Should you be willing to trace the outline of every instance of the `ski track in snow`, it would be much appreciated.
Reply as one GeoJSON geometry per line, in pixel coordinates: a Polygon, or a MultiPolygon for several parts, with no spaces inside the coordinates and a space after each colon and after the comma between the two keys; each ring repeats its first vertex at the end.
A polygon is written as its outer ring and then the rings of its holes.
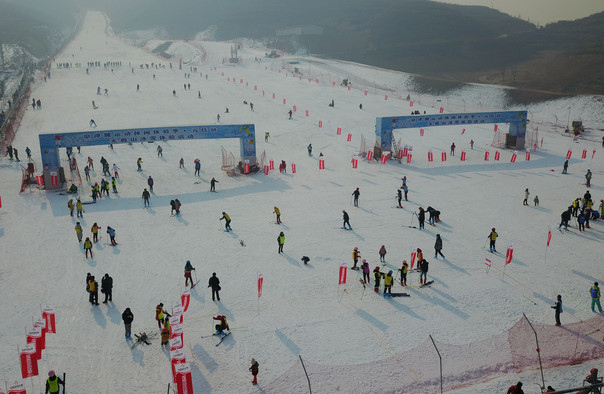
{"type": "MultiPolygon", "coordinates": [[[[34,386],[42,388],[48,369],[66,373],[70,392],[120,392],[127,383],[130,393],[162,392],[171,379],[169,356],[156,338],[131,350],[124,338],[121,312],[128,306],[134,312],[133,333],[157,331],[153,308],[161,301],[167,307],[180,297],[185,260],[191,259],[200,283],[191,292],[191,304],[184,320],[184,351],[191,365],[195,392],[256,392],[271,383],[298,361],[298,355],[313,363],[331,365],[365,365],[362,374],[371,375],[371,363],[415,347],[430,335],[442,343],[463,344],[485,339],[507,330],[525,314],[533,321],[554,323],[552,305],[558,293],[564,296],[563,324],[591,318],[588,288],[603,277],[601,254],[604,231],[599,220],[585,233],[560,234],[555,228],[565,207],[585,192],[583,176],[588,167],[593,173],[593,201],[604,199],[604,164],[600,132],[594,131],[577,143],[553,130],[554,116],[580,118],[591,130],[604,126],[601,97],[575,97],[529,106],[545,144],[525,163],[523,151],[515,164],[509,163],[511,151],[501,151],[501,162],[493,162],[492,125],[467,126],[463,136],[459,127],[427,128],[422,138],[417,130],[395,130],[394,137],[414,147],[411,165],[391,161],[385,165],[359,160],[359,169],[351,170],[350,159],[359,148],[361,134],[373,145],[376,116],[409,115],[409,102],[377,93],[364,96],[354,81],[351,92],[338,85],[345,71],[377,86],[390,86],[406,97],[405,75],[332,60],[312,60],[311,75],[333,75],[333,81],[309,82],[278,71],[285,59],[264,59],[265,48],[241,48],[242,66],[221,65],[232,43],[203,41],[198,43],[207,53],[205,64],[178,64],[153,55],[150,48],[135,48],[112,34],[103,14],[89,11],[78,35],[54,58],[58,62],[82,62],[82,68],[57,69],[54,64],[46,84],[35,83],[31,96],[42,101],[42,111],[27,110],[13,144],[25,156],[26,145],[39,166],[38,133],[84,131],[93,117],[99,130],[191,124],[212,125],[219,112],[223,124],[255,123],[258,155],[288,162],[287,172],[228,177],[221,170],[221,146],[239,156],[238,140],[162,141],[163,158],[157,158],[156,144],[85,147],[76,156],[82,175],[87,156],[94,158],[93,182],[101,182],[100,156],[120,167],[119,193],[87,206],[82,223],[85,238],[96,221],[104,238],[93,247],[94,259],[85,258],[66,205],[68,196],[31,189],[19,194],[21,166],[5,157],[0,158],[1,205],[0,212],[0,296],[5,319],[0,320],[0,377],[9,382],[21,379],[16,347],[25,345],[24,327],[41,315],[39,304],[55,305],[58,333],[48,335],[34,386]],[[348,271],[348,284],[337,287],[339,261],[351,262],[352,249],[357,245],[372,268],[379,264],[378,249],[383,243],[387,249],[387,269],[398,269],[413,247],[422,247],[430,264],[429,278],[435,281],[431,288],[416,289],[418,273],[408,273],[409,296],[386,301],[368,286],[361,300],[360,272],[348,271]],[[113,303],[90,306],[84,284],[87,271],[99,280],[107,272],[114,278],[113,303]],[[442,222],[423,231],[408,227],[419,206],[440,209],[442,222]],[[514,244],[514,261],[504,269],[505,256],[487,254],[483,248],[491,227],[498,228],[498,251],[514,244]],[[216,313],[225,314],[233,331],[218,348],[209,337],[216,313]],[[408,178],[409,198],[398,211],[390,208],[403,175],[408,178]],[[205,283],[214,271],[221,280],[221,302],[213,302],[205,283]],[[149,210],[142,208],[141,194],[149,174],[156,180],[149,210]],[[252,356],[260,363],[259,388],[252,387],[248,368],[252,356]],[[446,261],[431,258],[436,233],[442,236],[446,261]],[[95,68],[85,71],[87,61],[122,61],[122,67],[95,68]],[[521,206],[526,187],[541,200],[541,207],[521,206]],[[183,204],[180,217],[170,217],[169,200],[178,197],[183,204]],[[231,215],[233,232],[225,233],[219,219],[222,210],[231,215]],[[107,224],[116,229],[118,246],[105,245],[107,224]],[[342,208],[349,212],[353,231],[340,231],[342,208]],[[439,150],[448,152],[451,141],[457,144],[456,156],[440,162],[439,150]],[[559,174],[568,149],[574,149],[568,175],[559,174]],[[258,304],[256,273],[264,273],[264,292],[258,304]],[[359,208],[350,205],[350,193],[358,186],[361,192],[359,208]],[[278,231],[285,232],[284,254],[277,254],[278,231]],[[548,226],[553,226],[552,243],[543,262],[548,226]],[[202,159],[201,177],[193,177],[193,159],[202,159]],[[581,150],[598,150],[594,159],[580,160],[581,150]],[[275,227],[273,209],[279,206],[284,223],[275,227]],[[218,193],[209,193],[206,183],[214,175],[218,193]],[[318,171],[318,152],[325,155],[326,171],[318,171]],[[164,69],[140,69],[139,64],[166,64],[164,69]],[[109,96],[96,95],[97,86],[109,89],[109,96]],[[136,158],[143,158],[143,172],[136,172],[136,158]],[[484,163],[484,149],[491,149],[491,162],[484,163]],[[292,105],[298,107],[291,121],[286,116],[292,105]],[[487,275],[484,260],[492,259],[493,267],[487,275]],[[433,149],[435,162],[426,161],[429,149],[433,149]],[[312,259],[306,267],[300,260],[304,254],[312,259]],[[307,155],[307,144],[313,143],[313,157],[307,155]],[[186,169],[178,169],[179,158],[184,157],[186,169]],[[467,162],[459,161],[462,149],[467,152],[467,162]],[[272,134],[268,143],[262,138],[267,129],[272,134]],[[254,113],[242,102],[254,102],[254,113]],[[297,173],[292,175],[290,163],[296,162],[297,173]],[[335,108],[326,106],[334,98],[335,108]]],[[[473,85],[446,98],[458,107],[504,109],[498,88],[473,85]]],[[[525,381],[525,393],[537,393],[538,373],[531,371],[452,391],[456,393],[500,393],[518,380],[525,381]]],[[[546,384],[563,387],[578,386],[591,367],[582,365],[546,370],[546,384]]],[[[407,392],[384,381],[380,387],[357,387],[355,378],[342,392],[407,392]]],[[[422,106],[419,96],[413,109],[434,113],[437,109],[422,106]]],[[[180,45],[174,51],[199,51],[198,47],[180,45]]],[[[89,200],[89,183],[84,180],[83,200],[89,200]]],[[[284,392],[302,390],[282,384],[284,392]]],[[[395,283],[393,291],[404,291],[395,283]]]]}

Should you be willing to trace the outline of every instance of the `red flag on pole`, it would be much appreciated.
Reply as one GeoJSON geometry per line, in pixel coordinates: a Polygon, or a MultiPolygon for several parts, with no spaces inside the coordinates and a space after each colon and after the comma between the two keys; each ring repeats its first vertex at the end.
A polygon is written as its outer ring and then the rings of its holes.
{"type": "Polygon", "coordinates": [[[489,161],[489,156],[490,152],[487,150],[486,149],[484,157],[484,161],[489,161]]]}
{"type": "Polygon", "coordinates": [[[596,149],[594,149],[592,155],[592,159],[593,159],[596,153],[596,149]]]}
{"type": "Polygon", "coordinates": [[[410,101],[410,107],[413,107],[413,101],[410,101]]]}
{"type": "Polygon", "coordinates": [[[399,149],[398,152],[398,159],[402,159],[404,155],[404,151],[401,149],[399,149]]]}
{"type": "Polygon", "coordinates": [[[24,384],[15,382],[14,384],[8,386],[8,394],[26,394],[26,390],[24,384]]]}
{"type": "Polygon", "coordinates": [[[263,168],[264,174],[267,175],[269,174],[269,165],[267,165],[265,164],[263,168]]]}
{"type": "Polygon", "coordinates": [[[432,151],[429,151],[428,154],[428,161],[431,162],[433,161],[433,155],[432,151]]]}
{"type": "Polygon", "coordinates": [[[339,285],[346,284],[347,274],[347,267],[345,262],[341,262],[339,270],[339,285]]]}
{"type": "Polygon", "coordinates": [[[445,162],[447,160],[447,156],[446,152],[443,151],[441,154],[441,161],[445,162]]]}
{"type": "Polygon", "coordinates": [[[46,320],[46,329],[47,333],[56,333],[55,314],[54,308],[51,306],[45,306],[42,310],[42,314],[43,318],[46,320]]]}
{"type": "Polygon", "coordinates": [[[461,158],[460,158],[462,162],[466,160],[466,151],[462,151],[461,156],[461,158]]]}
{"type": "Polygon", "coordinates": [[[357,169],[358,165],[358,159],[355,157],[353,157],[351,163],[352,161],[352,167],[353,169],[357,169]]]}
{"type": "Polygon", "coordinates": [[[351,142],[352,136],[352,134],[350,133],[348,133],[347,140],[347,142],[351,142]]]}
{"type": "Polygon", "coordinates": [[[342,131],[341,127],[338,127],[337,130],[337,135],[341,135],[341,131],[342,131]]]}
{"type": "Polygon", "coordinates": [[[26,336],[27,343],[35,343],[36,356],[38,360],[41,358],[41,352],[43,348],[42,345],[42,329],[39,327],[33,327],[33,328],[27,331],[26,334],[27,338],[26,336]]]}
{"type": "Polygon", "coordinates": [[[525,159],[526,161],[530,161],[530,149],[527,149],[525,155],[525,159]]]}
{"type": "Polygon", "coordinates": [[[424,136],[424,129],[422,129],[424,128],[420,129],[420,136],[424,136]]]}
{"type": "Polygon", "coordinates": [[[552,233],[550,229],[548,232],[547,245],[545,246],[549,247],[550,245],[550,240],[551,242],[552,233]]]}
{"type": "Polygon", "coordinates": [[[411,252],[410,265],[410,269],[413,269],[417,253],[417,250],[414,248],[412,248],[411,252]]]}
{"type": "Polygon", "coordinates": [[[37,349],[35,343],[30,343],[20,350],[21,371],[23,379],[39,375],[38,374],[38,363],[37,365],[38,358],[36,357],[37,349]]]}
{"type": "Polygon", "coordinates": [[[169,341],[170,350],[179,349],[183,347],[183,345],[182,340],[180,336],[172,338],[169,341]]]}
{"type": "Polygon", "coordinates": [[[500,157],[500,152],[498,151],[495,152],[495,158],[494,156],[495,161],[499,161],[500,157]]]}
{"type": "Polygon", "coordinates": [[[319,170],[324,170],[325,168],[325,163],[323,158],[322,157],[319,161],[319,170]]]}
{"type": "Polygon", "coordinates": [[[320,120],[318,124],[319,128],[322,128],[323,124],[324,123],[320,120]]]}
{"type": "Polygon", "coordinates": [[[269,162],[269,170],[274,170],[274,159],[270,159],[269,162]]]}
{"type": "Polygon", "coordinates": [[[181,303],[183,307],[185,313],[188,309],[190,302],[190,287],[186,286],[182,289],[181,296],[181,303]]]}
{"type": "Polygon", "coordinates": [[[386,164],[388,160],[390,153],[391,152],[383,152],[381,158],[381,164],[386,164]]]}
{"type": "Polygon", "coordinates": [[[408,153],[407,158],[407,164],[410,164],[412,159],[412,154],[410,153],[408,153]]]}
{"type": "Polygon", "coordinates": [[[295,174],[296,172],[296,165],[295,163],[291,163],[291,168],[292,174],[295,174]]]}
{"type": "Polygon", "coordinates": [[[440,107],[440,113],[442,114],[444,112],[444,108],[442,107],[440,107]]]}
{"type": "Polygon", "coordinates": [[[250,167],[249,160],[244,160],[244,173],[247,174],[250,172],[250,167]]]}
{"type": "Polygon", "coordinates": [[[517,155],[516,151],[514,151],[511,157],[511,163],[515,163],[517,156],[517,155]]]}
{"type": "Polygon", "coordinates": [[[583,149],[582,155],[582,159],[586,159],[587,153],[587,149],[583,149]]]}
{"type": "Polygon", "coordinates": [[[371,150],[370,149],[367,153],[367,160],[370,161],[373,159],[373,151],[371,150]]]}
{"type": "Polygon", "coordinates": [[[509,247],[508,245],[508,248],[506,252],[506,265],[511,263],[511,262],[513,258],[513,246],[511,243],[509,247]]]}
{"type": "Polygon", "coordinates": [[[498,131],[498,125],[496,124],[494,124],[494,130],[495,132],[498,131]]]}
{"type": "Polygon", "coordinates": [[[176,377],[175,379],[177,387],[177,394],[189,394],[194,393],[191,370],[189,364],[185,361],[186,362],[178,363],[175,367],[176,377]]]}
{"type": "Polygon", "coordinates": [[[182,349],[175,349],[171,351],[170,350],[171,363],[172,365],[173,381],[174,383],[176,378],[176,374],[175,365],[181,363],[186,362],[186,360],[184,352],[182,349]]]}
{"type": "Polygon", "coordinates": [[[567,161],[568,160],[571,158],[572,154],[572,150],[570,148],[567,152],[566,157],[567,161]]]}
{"type": "Polygon", "coordinates": [[[461,134],[462,135],[465,133],[466,129],[464,128],[463,127],[461,134]]]}
{"type": "Polygon", "coordinates": [[[491,263],[492,263],[490,259],[486,258],[485,259],[485,264],[489,267],[491,267],[491,263]]]}
{"type": "Polygon", "coordinates": [[[263,280],[263,274],[260,272],[258,272],[258,298],[261,298],[262,294],[263,280]]]}

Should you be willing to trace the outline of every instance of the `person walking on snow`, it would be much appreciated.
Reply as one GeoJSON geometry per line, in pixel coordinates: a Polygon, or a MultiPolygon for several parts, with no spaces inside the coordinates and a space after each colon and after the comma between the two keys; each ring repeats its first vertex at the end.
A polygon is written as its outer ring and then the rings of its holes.
{"type": "Polygon", "coordinates": [[[564,162],[562,174],[567,174],[568,164],[568,160],[567,160],[564,162]]]}
{"type": "Polygon", "coordinates": [[[79,197],[78,196],[76,203],[76,208],[77,212],[76,216],[82,218],[83,218],[83,208],[82,203],[79,197]]]}
{"type": "Polygon", "coordinates": [[[194,176],[199,176],[201,166],[199,158],[194,161],[194,166],[195,170],[194,172],[194,176]]]}
{"type": "Polygon", "coordinates": [[[82,242],[83,230],[80,224],[80,222],[77,222],[75,226],[75,230],[78,240],[80,243],[82,242]]]}
{"type": "Polygon", "coordinates": [[[490,252],[497,252],[495,246],[498,235],[494,228],[492,228],[492,230],[490,234],[486,237],[490,240],[489,241],[490,252]]]}
{"type": "Polygon", "coordinates": [[[212,291],[212,300],[215,301],[216,299],[220,302],[219,291],[221,290],[219,278],[217,277],[215,271],[209,279],[208,283],[208,287],[211,287],[212,291]]]}
{"type": "Polygon", "coordinates": [[[354,247],[352,254],[353,262],[353,266],[351,269],[357,270],[358,269],[357,264],[358,261],[361,256],[360,252],[358,249],[358,247],[354,247]]]}
{"type": "Polygon", "coordinates": [[[557,295],[557,301],[556,301],[554,306],[551,306],[551,308],[555,309],[555,314],[556,326],[560,326],[561,325],[560,318],[560,313],[562,313],[563,312],[562,307],[562,299],[561,295],[557,295]]]}
{"type": "Polygon", "coordinates": [[[537,195],[536,195],[533,201],[534,201],[534,205],[535,207],[539,206],[539,199],[537,195]]]}
{"type": "Polygon", "coordinates": [[[56,376],[55,372],[52,370],[47,373],[49,377],[46,381],[45,394],[58,394],[60,391],[60,385],[63,385],[63,393],[65,389],[65,386],[64,381],[60,378],[56,376]]]}
{"type": "Polygon", "coordinates": [[[90,170],[89,166],[85,166],[84,168],[85,176],[86,180],[89,181],[91,180],[90,174],[90,170]]]}
{"type": "Polygon", "coordinates": [[[281,224],[281,222],[280,218],[281,214],[279,208],[275,206],[274,207],[274,212],[272,212],[276,214],[276,222],[277,224],[281,224]]]}
{"type": "Polygon", "coordinates": [[[184,163],[184,158],[181,158],[179,162],[179,167],[180,169],[184,169],[185,168],[184,163]]]}
{"type": "Polygon", "coordinates": [[[419,207],[419,214],[417,215],[418,217],[419,224],[418,228],[419,230],[423,230],[424,229],[425,217],[425,212],[423,208],[421,207],[419,207]]]}
{"type": "Polygon", "coordinates": [[[346,229],[346,225],[348,225],[349,228],[347,229],[352,230],[351,226],[349,222],[349,217],[348,213],[344,210],[342,210],[343,216],[343,224],[342,229],[346,229]]]}
{"type": "Polygon", "coordinates": [[[380,267],[378,266],[377,265],[373,271],[374,277],[374,291],[375,293],[379,293],[380,282],[382,277],[382,273],[380,271],[380,267]]]}
{"type": "Polygon", "coordinates": [[[113,191],[113,193],[118,193],[117,188],[117,181],[115,177],[112,177],[111,183],[113,191]]]}
{"type": "Polygon", "coordinates": [[[73,213],[74,209],[73,199],[70,199],[67,204],[70,211],[70,216],[73,217],[73,213]]]}
{"type": "Polygon", "coordinates": [[[523,384],[520,381],[515,385],[510,386],[507,392],[507,394],[524,394],[524,392],[522,389],[523,384]]]}
{"type": "Polygon", "coordinates": [[[253,378],[252,384],[255,385],[257,384],[257,378],[259,367],[259,365],[257,361],[253,358],[251,360],[251,365],[249,369],[251,371],[253,378]]]}
{"type": "Polygon", "coordinates": [[[404,195],[405,201],[408,201],[408,187],[405,183],[402,187],[403,191],[404,191],[404,195]]]}
{"type": "Polygon", "coordinates": [[[109,226],[107,226],[107,234],[109,235],[110,239],[110,243],[112,246],[116,246],[117,244],[117,242],[115,240],[115,236],[116,234],[114,229],[109,226]]]}
{"type": "Polygon", "coordinates": [[[189,260],[187,260],[184,269],[185,285],[186,287],[189,281],[191,282],[191,286],[193,286],[194,283],[191,276],[191,272],[196,269],[194,268],[189,260]]]}
{"type": "Polygon", "coordinates": [[[391,290],[394,280],[393,276],[392,275],[393,271],[389,270],[387,274],[385,275],[384,280],[384,293],[383,295],[385,299],[387,296],[391,298],[392,297],[391,290]]]}
{"type": "Polygon", "coordinates": [[[420,277],[420,284],[426,284],[427,280],[427,274],[429,266],[429,264],[427,260],[423,259],[424,260],[421,260],[419,265],[421,270],[420,277]],[[423,277],[423,282],[422,280],[423,277]]]}
{"type": "Polygon", "coordinates": [[[163,159],[163,150],[161,146],[159,144],[157,147],[157,153],[158,157],[162,157],[163,159]]]}
{"type": "Polygon", "coordinates": [[[387,252],[385,246],[386,245],[381,245],[381,246],[378,253],[379,253],[380,259],[381,262],[385,263],[385,256],[387,252]]]}
{"type": "Polygon", "coordinates": [[[589,187],[591,186],[592,172],[588,168],[586,175],[585,173],[586,182],[586,186],[589,187]]]}
{"type": "Polygon", "coordinates": [[[530,192],[529,194],[529,190],[530,189],[526,188],[524,194],[524,196],[523,205],[527,206],[528,204],[528,199],[530,192]]]}
{"type": "Polygon", "coordinates": [[[440,234],[437,234],[436,237],[435,246],[434,244],[435,254],[435,258],[436,260],[439,253],[444,260],[445,258],[445,257],[442,253],[442,240],[440,234]]]}
{"type": "Polygon", "coordinates": [[[452,143],[450,149],[451,147],[451,156],[454,156],[455,151],[455,147],[456,147],[454,142],[452,143]]]}
{"type": "Polygon", "coordinates": [[[591,302],[591,308],[592,312],[595,312],[595,306],[597,306],[600,314],[602,310],[600,302],[600,289],[598,286],[598,282],[595,282],[593,286],[590,289],[590,293],[592,301],[591,302]]]}
{"type": "Polygon", "coordinates": [[[139,157],[137,160],[136,165],[137,163],[137,171],[142,171],[142,158],[139,157]]]}
{"type": "Polygon", "coordinates": [[[225,220],[225,231],[227,231],[228,232],[232,230],[230,226],[230,224],[231,220],[229,215],[226,212],[222,212],[222,217],[218,220],[225,220]]]}
{"type": "Polygon", "coordinates": [[[126,308],[122,314],[122,319],[124,323],[125,331],[125,338],[130,340],[131,336],[131,326],[133,319],[134,321],[134,316],[130,309],[131,308],[126,308]]]}
{"type": "Polygon", "coordinates": [[[153,193],[153,189],[154,181],[152,177],[150,175],[147,180],[148,186],[149,186],[149,190],[152,194],[153,193]]]}
{"type": "Polygon", "coordinates": [[[112,168],[114,173],[114,177],[117,179],[119,179],[119,175],[118,170],[119,172],[119,168],[114,162],[112,168]]]}
{"type": "Polygon", "coordinates": [[[308,154],[308,156],[312,156],[312,144],[309,144],[307,148],[308,154]]]}
{"type": "Polygon", "coordinates": [[[367,263],[366,259],[363,259],[361,267],[363,274],[363,282],[366,283],[370,283],[370,268],[368,262],[367,263]]]}
{"type": "Polygon", "coordinates": [[[161,303],[156,306],[155,314],[155,318],[158,323],[158,327],[161,331],[162,327],[162,324],[166,316],[170,317],[170,316],[163,308],[163,303],[161,303]]]}
{"type": "Polygon", "coordinates": [[[94,243],[98,242],[98,233],[100,228],[97,224],[96,221],[91,228],[91,232],[93,237],[93,241],[94,243]]]}
{"type": "Polygon", "coordinates": [[[87,289],[89,293],[89,301],[94,305],[99,305],[98,302],[98,282],[96,282],[95,278],[92,274],[89,279],[88,282],[87,289]]]}
{"type": "Polygon", "coordinates": [[[213,176],[210,182],[210,192],[215,192],[215,184],[219,182],[220,181],[217,181],[213,176]]]}
{"type": "Polygon", "coordinates": [[[278,252],[279,254],[283,253],[284,240],[285,238],[283,231],[282,233],[281,231],[277,238],[278,244],[278,252]]]}
{"type": "Polygon", "coordinates": [[[92,245],[92,240],[91,242],[88,236],[84,242],[84,246],[86,257],[87,258],[88,258],[88,254],[90,251],[90,257],[93,258],[92,245]]]}
{"type": "Polygon", "coordinates": [[[407,281],[408,265],[406,261],[407,260],[403,260],[401,270],[400,268],[401,274],[401,284],[402,286],[406,286],[407,285],[407,281]]]}
{"type": "Polygon", "coordinates": [[[150,196],[150,195],[149,191],[145,188],[142,194],[142,197],[144,201],[144,207],[146,207],[150,206],[149,200],[150,196]]]}
{"type": "Polygon", "coordinates": [[[401,208],[402,208],[401,202],[402,200],[402,193],[400,189],[397,189],[397,198],[396,196],[398,203],[398,207],[401,208]]]}
{"type": "Polygon", "coordinates": [[[104,277],[102,278],[101,283],[101,291],[105,296],[103,303],[107,303],[108,301],[112,301],[112,295],[113,279],[106,273],[104,277]]]}
{"type": "Polygon", "coordinates": [[[355,207],[358,207],[358,201],[360,193],[359,188],[355,188],[357,189],[352,193],[352,196],[354,196],[353,202],[355,207]]]}

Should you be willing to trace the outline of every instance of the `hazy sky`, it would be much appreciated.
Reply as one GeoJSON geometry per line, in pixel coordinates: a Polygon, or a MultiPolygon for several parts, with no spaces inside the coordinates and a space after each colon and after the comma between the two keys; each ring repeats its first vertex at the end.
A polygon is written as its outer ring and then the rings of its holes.
{"type": "Polygon", "coordinates": [[[534,23],[541,25],[562,20],[572,20],[581,18],[599,12],[604,11],[604,0],[434,0],[442,2],[466,5],[480,5],[494,8],[500,11],[516,17],[520,16],[524,20],[529,20],[534,23]]]}

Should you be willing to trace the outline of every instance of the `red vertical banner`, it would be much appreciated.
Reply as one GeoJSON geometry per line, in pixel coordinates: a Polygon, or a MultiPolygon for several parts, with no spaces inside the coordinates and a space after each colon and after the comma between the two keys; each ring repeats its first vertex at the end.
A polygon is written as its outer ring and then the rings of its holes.
{"type": "Polygon", "coordinates": [[[186,358],[183,350],[181,349],[175,349],[170,351],[171,363],[172,364],[173,382],[175,382],[176,374],[176,364],[186,362],[186,358]]]}
{"type": "Polygon", "coordinates": [[[407,164],[410,164],[412,159],[412,155],[410,152],[407,156],[407,164]]]}
{"type": "Polygon", "coordinates": [[[348,87],[348,91],[351,91],[351,87],[350,84],[348,87]]]}
{"type": "Polygon", "coordinates": [[[50,171],[51,185],[54,187],[58,186],[58,173],[55,171],[50,171]]]}
{"type": "Polygon", "coordinates": [[[263,274],[260,272],[258,272],[257,282],[258,286],[258,298],[261,298],[262,294],[263,282],[263,274]]]}
{"type": "Polygon", "coordinates": [[[38,375],[38,359],[36,355],[37,351],[35,343],[30,343],[22,348],[20,352],[20,359],[22,378],[24,379],[38,375]]]}
{"type": "Polygon", "coordinates": [[[265,175],[268,175],[269,173],[269,165],[266,165],[265,163],[263,170],[265,175]]]}
{"type": "Polygon", "coordinates": [[[272,98],[275,99],[275,93],[272,93],[272,98]]]}
{"type": "Polygon", "coordinates": [[[484,156],[484,161],[489,161],[489,156],[490,152],[487,150],[486,149],[484,156]]]}
{"type": "Polygon", "coordinates": [[[583,149],[582,154],[582,159],[586,159],[587,153],[587,149],[583,149]]]}
{"type": "Polygon", "coordinates": [[[249,173],[250,169],[250,167],[249,160],[244,160],[244,173],[247,174],[249,173]]]}
{"type": "Polygon", "coordinates": [[[26,336],[27,343],[33,343],[35,344],[36,354],[37,359],[41,359],[41,352],[43,348],[42,345],[42,329],[39,327],[33,327],[33,328],[27,331],[26,334],[27,338],[26,336]]]}
{"type": "Polygon", "coordinates": [[[177,387],[177,394],[193,394],[194,392],[192,381],[192,377],[190,365],[186,362],[176,364],[175,369],[176,375],[175,379],[177,387]]]}
{"type": "Polygon", "coordinates": [[[182,316],[184,312],[184,308],[183,307],[180,298],[179,300],[172,302],[172,317],[176,317],[180,318],[180,322],[182,322],[182,320],[181,316],[182,316]]]}
{"type": "Polygon", "coordinates": [[[365,97],[366,95],[367,97],[368,92],[366,89],[364,92],[365,97]]]}
{"type": "Polygon", "coordinates": [[[319,128],[322,128],[323,124],[324,123],[320,120],[318,124],[319,128]]]}
{"type": "Polygon", "coordinates": [[[530,155],[531,157],[530,149],[527,149],[525,153],[525,159],[526,161],[530,161],[530,155]]]}
{"type": "Polygon", "coordinates": [[[424,130],[422,127],[420,130],[420,136],[424,136],[424,130]]]}
{"type": "Polygon", "coordinates": [[[169,341],[170,350],[179,349],[180,349],[183,347],[182,338],[179,336],[172,338],[169,341]]]}
{"type": "Polygon", "coordinates": [[[295,104],[293,107],[293,112],[296,112],[297,111],[297,107],[295,104]]]}
{"type": "Polygon", "coordinates": [[[334,80],[332,83],[332,86],[335,86],[336,84],[336,83],[334,80]]]}
{"type": "Polygon", "coordinates": [[[352,134],[350,133],[348,133],[347,140],[349,142],[351,142],[352,136],[352,134]]]}
{"type": "MultiPolygon", "coordinates": [[[[34,321],[34,326],[40,327],[42,330],[43,337],[45,340],[45,335],[47,331],[46,326],[46,320],[43,318],[39,318],[34,321]]],[[[45,346],[42,348],[45,349],[45,346]]],[[[45,341],[44,342],[45,344],[45,341]]]]}
{"type": "Polygon", "coordinates": [[[466,160],[466,151],[462,151],[461,154],[460,160],[463,162],[466,160]]]}
{"type": "Polygon", "coordinates": [[[43,317],[46,321],[46,332],[49,333],[56,333],[55,312],[53,307],[51,306],[45,306],[42,310],[42,315],[43,317]]]}
{"type": "Polygon", "coordinates": [[[402,159],[404,154],[404,151],[401,149],[398,150],[398,156],[397,154],[398,159],[402,159]]]}
{"type": "Polygon", "coordinates": [[[307,118],[309,115],[309,110],[307,110],[305,112],[307,118]]]}
{"type": "Polygon", "coordinates": [[[511,157],[510,161],[511,163],[515,163],[517,157],[517,153],[518,152],[514,151],[511,157]]]}
{"type": "Polygon", "coordinates": [[[461,134],[462,135],[465,133],[466,129],[464,128],[463,127],[461,134]]]}
{"type": "Polygon", "coordinates": [[[498,125],[496,124],[494,124],[494,132],[497,132],[498,130],[498,125]]]}
{"type": "Polygon", "coordinates": [[[179,338],[182,343],[184,343],[183,332],[183,328],[182,324],[171,324],[170,329],[170,338],[179,338]]]}
{"type": "Polygon", "coordinates": [[[572,150],[570,148],[567,152],[566,157],[567,161],[568,160],[571,158],[572,154],[572,150]]]}
{"type": "Polygon", "coordinates": [[[405,158],[408,154],[409,147],[406,144],[403,148],[403,155],[405,158]]]}
{"type": "Polygon", "coordinates": [[[36,182],[38,186],[42,186],[44,182],[43,181],[43,176],[40,175],[36,175],[36,182]]]}
{"type": "Polygon", "coordinates": [[[24,385],[25,384],[16,382],[13,384],[8,386],[8,390],[7,394],[26,394],[26,390],[24,385]]]}
{"type": "Polygon", "coordinates": [[[263,89],[262,94],[264,96],[265,96],[265,92],[263,89]]]}
{"type": "Polygon", "coordinates": [[[381,164],[386,164],[388,160],[390,153],[391,152],[383,152],[381,156],[381,164]]]}
{"type": "Polygon", "coordinates": [[[243,79],[240,79],[240,83],[243,83],[243,79]]]}
{"type": "Polygon", "coordinates": [[[274,159],[270,159],[269,162],[269,170],[274,170],[274,159]]]}
{"type": "Polygon", "coordinates": [[[325,168],[325,163],[323,158],[320,158],[319,161],[319,170],[324,170],[325,168]]]}
{"type": "Polygon", "coordinates": [[[254,91],[257,91],[257,85],[254,85],[254,91]]]}
{"type": "Polygon", "coordinates": [[[191,298],[190,291],[190,287],[186,286],[182,289],[181,294],[181,303],[183,307],[184,312],[187,312],[190,302],[190,296],[191,298]]]}
{"type": "Polygon", "coordinates": [[[413,269],[417,254],[417,250],[414,248],[411,249],[410,265],[410,269],[413,269]]]}
{"type": "Polygon", "coordinates": [[[286,104],[286,100],[284,97],[283,102],[284,106],[286,104]]]}
{"type": "Polygon", "coordinates": [[[510,244],[506,252],[506,260],[505,265],[510,264],[513,258],[513,246],[514,245],[510,244]]]}
{"type": "Polygon", "coordinates": [[[440,110],[439,110],[441,114],[444,112],[444,108],[442,107],[440,107],[440,110]]]}
{"type": "Polygon", "coordinates": [[[370,161],[373,159],[373,151],[371,150],[370,149],[367,153],[367,160],[370,161]]]}
{"type": "Polygon", "coordinates": [[[385,100],[388,100],[388,95],[385,95],[385,100]]]}
{"type": "Polygon", "coordinates": [[[596,149],[594,149],[592,155],[592,159],[593,159],[596,153],[596,149]]]}
{"type": "Polygon", "coordinates": [[[497,161],[501,160],[500,159],[500,152],[498,151],[496,151],[494,156],[494,160],[497,161]]]}
{"type": "Polygon", "coordinates": [[[413,107],[413,101],[408,102],[410,103],[410,107],[413,107]]]}
{"type": "Polygon", "coordinates": [[[446,162],[447,158],[447,156],[446,152],[443,151],[441,154],[441,160],[442,162],[446,162]]]}
{"type": "Polygon", "coordinates": [[[337,130],[337,135],[341,135],[342,130],[341,127],[338,127],[337,130]]]}
{"type": "Polygon", "coordinates": [[[347,267],[345,262],[341,262],[339,269],[339,285],[346,284],[347,274],[347,267]]]}
{"type": "Polygon", "coordinates": [[[358,165],[358,159],[355,157],[353,157],[351,161],[352,165],[353,170],[354,169],[357,169],[358,165]]]}
{"type": "Polygon", "coordinates": [[[550,246],[550,242],[552,237],[552,233],[551,230],[548,230],[547,243],[546,247],[547,246],[548,247],[550,246]]]}
{"type": "Polygon", "coordinates": [[[292,174],[295,174],[296,172],[296,164],[292,162],[291,165],[291,170],[292,174]]]}
{"type": "Polygon", "coordinates": [[[428,153],[428,160],[429,162],[433,162],[433,153],[434,152],[430,151],[428,153]]]}

